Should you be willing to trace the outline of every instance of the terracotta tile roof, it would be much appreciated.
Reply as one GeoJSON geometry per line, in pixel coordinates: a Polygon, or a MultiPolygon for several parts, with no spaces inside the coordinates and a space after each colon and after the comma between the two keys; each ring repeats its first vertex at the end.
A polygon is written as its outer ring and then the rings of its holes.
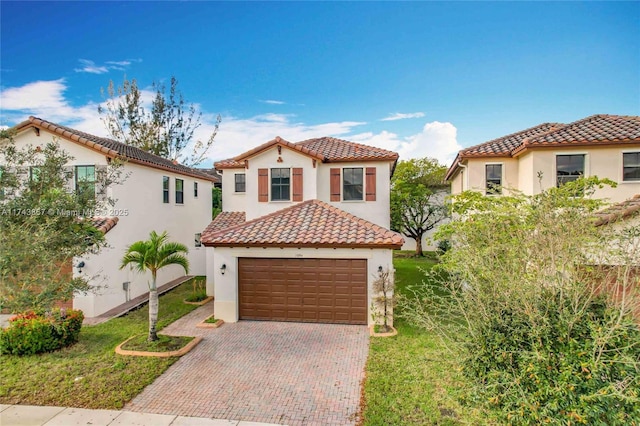
{"type": "Polygon", "coordinates": [[[278,136],[274,139],[251,150],[230,159],[223,160],[215,163],[216,169],[240,168],[244,168],[244,161],[252,156],[264,151],[275,145],[281,145],[302,153],[325,163],[332,162],[373,161],[396,161],[399,157],[397,153],[379,148],[369,146],[331,137],[323,137],[292,143],[283,139],[278,136]]]}
{"type": "Polygon", "coordinates": [[[246,222],[246,216],[245,212],[220,212],[214,219],[205,229],[202,234],[201,240],[204,240],[205,236],[215,233],[246,222]]]}
{"type": "Polygon", "coordinates": [[[368,161],[376,161],[385,160],[396,161],[400,155],[394,152],[379,148],[356,143],[340,139],[329,137],[322,137],[298,142],[294,145],[306,148],[311,151],[322,157],[324,162],[368,161]]]}
{"type": "Polygon", "coordinates": [[[202,235],[203,245],[218,247],[324,247],[337,248],[341,247],[354,248],[400,248],[404,241],[400,234],[386,229],[318,200],[309,200],[285,209],[221,231],[209,233],[205,231],[202,235]]]}
{"type": "Polygon", "coordinates": [[[518,149],[514,150],[513,154],[528,148],[548,146],[593,145],[603,145],[631,143],[636,144],[640,143],[640,116],[628,116],[606,115],[601,114],[592,116],[569,124],[553,131],[527,138],[518,149]]]}
{"type": "Polygon", "coordinates": [[[465,149],[460,151],[460,157],[490,156],[494,155],[499,156],[509,155],[512,151],[520,146],[524,140],[533,136],[539,135],[564,126],[558,123],[544,123],[537,126],[505,136],[477,145],[465,149]]]}
{"type": "Polygon", "coordinates": [[[14,129],[21,130],[31,126],[47,130],[62,137],[81,144],[103,153],[112,158],[123,158],[129,161],[151,167],[193,177],[210,181],[214,179],[211,175],[198,170],[187,167],[169,160],[114,140],[93,135],[31,116],[25,121],[17,125],[14,129]]]}
{"type": "Polygon", "coordinates": [[[449,180],[458,168],[458,164],[466,158],[485,157],[512,157],[529,148],[550,147],[585,146],[623,144],[640,144],[640,116],[623,116],[599,114],[591,116],[566,125],[559,123],[546,123],[515,133],[461,150],[447,172],[444,180],[449,180]]]}
{"type": "Polygon", "coordinates": [[[611,223],[638,215],[640,211],[640,193],[631,198],[622,202],[612,205],[596,214],[597,220],[595,225],[599,226],[611,223]]]}
{"type": "Polygon", "coordinates": [[[111,229],[115,227],[119,220],[119,217],[93,217],[89,220],[91,220],[93,226],[97,229],[104,234],[108,233],[111,229]]]}

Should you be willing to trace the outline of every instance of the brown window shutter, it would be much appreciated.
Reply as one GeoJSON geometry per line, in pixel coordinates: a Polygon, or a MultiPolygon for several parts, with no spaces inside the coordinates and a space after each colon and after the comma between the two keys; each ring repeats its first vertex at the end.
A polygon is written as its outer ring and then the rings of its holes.
{"type": "Polygon", "coordinates": [[[292,168],[293,182],[293,190],[292,197],[293,201],[303,201],[303,168],[292,168]]]}
{"type": "Polygon", "coordinates": [[[376,167],[366,167],[366,201],[376,201],[376,167]]]}
{"type": "Polygon", "coordinates": [[[330,168],[330,201],[341,201],[341,190],[340,186],[341,180],[341,168],[330,168]]]}
{"type": "Polygon", "coordinates": [[[268,189],[269,185],[268,178],[268,169],[264,168],[264,169],[260,168],[262,169],[258,169],[258,202],[268,202],[268,196],[269,192],[268,189]]]}

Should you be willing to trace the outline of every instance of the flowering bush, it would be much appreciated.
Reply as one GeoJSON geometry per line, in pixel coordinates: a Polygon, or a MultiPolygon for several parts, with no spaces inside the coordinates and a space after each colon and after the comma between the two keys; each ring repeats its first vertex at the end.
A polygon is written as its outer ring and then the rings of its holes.
{"type": "Polygon", "coordinates": [[[9,327],[0,331],[0,354],[29,355],[53,351],[77,342],[84,317],[82,311],[59,309],[45,315],[31,311],[19,314],[11,319],[9,327]]]}

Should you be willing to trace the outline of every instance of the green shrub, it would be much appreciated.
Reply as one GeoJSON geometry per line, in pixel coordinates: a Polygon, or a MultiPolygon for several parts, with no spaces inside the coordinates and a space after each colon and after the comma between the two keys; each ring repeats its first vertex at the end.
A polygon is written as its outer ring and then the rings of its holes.
{"type": "Polygon", "coordinates": [[[594,298],[577,313],[568,302],[569,298],[557,291],[542,291],[534,312],[546,312],[544,323],[535,321],[536,317],[519,310],[504,309],[487,311],[487,319],[477,327],[476,339],[467,341],[466,346],[467,358],[464,363],[464,373],[474,383],[473,396],[478,402],[485,403],[495,410],[499,419],[510,424],[540,424],[545,423],[626,425],[640,420],[640,386],[637,379],[639,373],[636,362],[640,359],[640,331],[630,315],[618,319],[622,324],[613,330],[609,325],[620,312],[611,308],[604,298],[594,298]],[[610,342],[600,349],[599,344],[605,340],[610,342]]]}
{"type": "Polygon", "coordinates": [[[82,311],[64,310],[54,311],[47,315],[38,314],[34,312],[28,312],[20,314],[11,319],[9,327],[0,331],[0,354],[29,355],[54,351],[77,342],[84,317],[82,311]]]}

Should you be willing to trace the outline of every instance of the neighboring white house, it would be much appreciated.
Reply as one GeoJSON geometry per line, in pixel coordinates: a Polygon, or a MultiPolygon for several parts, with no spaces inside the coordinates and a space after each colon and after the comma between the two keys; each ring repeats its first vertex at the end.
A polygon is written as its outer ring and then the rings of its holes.
{"type": "MultiPolygon", "coordinates": [[[[127,268],[119,270],[122,258],[127,247],[135,241],[148,239],[150,231],[168,231],[171,240],[185,244],[189,249],[190,275],[205,275],[205,249],[199,241],[201,231],[211,220],[211,191],[215,178],[205,173],[183,166],[133,147],[108,139],[95,136],[37,118],[31,117],[15,127],[17,133],[14,138],[15,144],[18,148],[26,146],[42,147],[51,142],[55,142],[74,159],[67,165],[74,174],[74,178],[70,185],[75,188],[79,175],[91,180],[98,169],[106,167],[115,157],[124,160],[123,172],[129,176],[122,185],[113,185],[108,190],[108,196],[117,201],[113,207],[106,210],[102,216],[94,218],[94,225],[105,233],[108,246],[97,253],[74,259],[73,275],[91,278],[90,283],[97,291],[86,295],[74,295],[73,308],[82,310],[86,317],[95,317],[148,291],[149,274],[141,274],[127,268]]],[[[177,264],[158,271],[158,286],[184,275],[184,271],[177,264]]]]}
{"type": "Polygon", "coordinates": [[[293,143],[277,138],[234,158],[216,163],[215,167],[222,173],[223,212],[203,231],[202,242],[207,248],[207,293],[215,295],[215,316],[228,322],[249,319],[364,324],[372,324],[372,286],[382,270],[393,272],[392,250],[402,247],[403,237],[390,230],[390,179],[398,158],[398,153],[328,137],[293,143]]]}
{"type": "Polygon", "coordinates": [[[461,150],[450,167],[445,179],[451,183],[451,193],[455,195],[465,190],[474,190],[489,194],[502,192],[507,193],[511,188],[530,195],[581,176],[607,178],[617,183],[617,188],[607,187],[597,190],[593,197],[603,198],[615,203],[629,199],[640,192],[640,116],[594,115],[569,124],[547,123],[461,150]]]}

